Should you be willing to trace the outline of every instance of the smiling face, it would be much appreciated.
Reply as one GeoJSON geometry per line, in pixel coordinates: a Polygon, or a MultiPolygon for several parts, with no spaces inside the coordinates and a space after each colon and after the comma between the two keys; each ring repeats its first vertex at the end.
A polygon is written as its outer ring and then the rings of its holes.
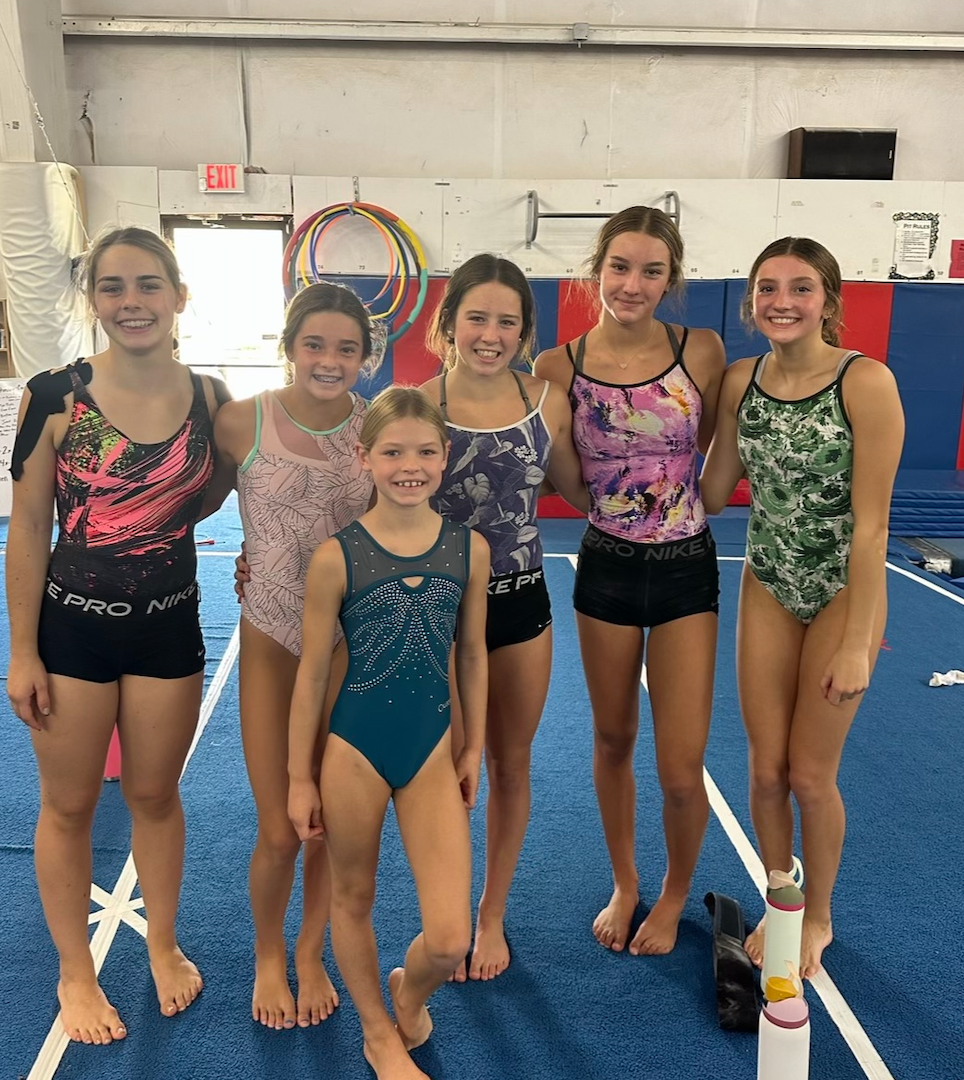
{"type": "Polygon", "coordinates": [[[357,379],[364,360],[363,336],[357,320],[348,315],[333,310],[309,314],[303,319],[294,337],[288,356],[293,372],[293,380],[296,387],[316,398],[331,400],[351,389],[357,379]]]}
{"type": "Polygon", "coordinates": [[[406,416],[389,422],[382,427],[370,448],[359,447],[359,457],[363,468],[371,473],[378,497],[403,507],[413,507],[424,503],[440,486],[447,459],[447,445],[443,444],[438,428],[428,421],[412,416],[406,416]]]}
{"type": "Polygon", "coordinates": [[[598,272],[600,299],[604,312],[621,325],[630,326],[652,316],[670,286],[671,258],[669,248],[665,242],[644,232],[621,232],[613,238],[607,248],[598,272]]]}
{"type": "Polygon", "coordinates": [[[794,255],[780,255],[769,258],[761,264],[753,281],[751,301],[753,318],[757,328],[774,343],[787,344],[815,337],[821,339],[825,319],[828,313],[827,295],[820,273],[806,261],[794,255]]]}
{"type": "Polygon", "coordinates": [[[186,286],[175,287],[157,256],[137,246],[116,244],[104,249],[94,268],[91,295],[94,310],[105,332],[112,343],[133,354],[145,354],[161,346],[169,347],[176,314],[183,311],[187,297],[186,286]]]}
{"type": "Polygon", "coordinates": [[[522,299],[512,287],[493,281],[471,287],[465,294],[456,312],[452,329],[458,362],[478,375],[489,376],[501,373],[519,353],[523,326],[522,299]]]}

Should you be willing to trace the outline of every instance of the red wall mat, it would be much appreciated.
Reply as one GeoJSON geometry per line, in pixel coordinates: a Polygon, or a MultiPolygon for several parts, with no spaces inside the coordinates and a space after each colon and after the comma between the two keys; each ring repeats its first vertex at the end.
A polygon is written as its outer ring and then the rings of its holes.
{"type": "Polygon", "coordinates": [[[582,518],[586,516],[573,507],[559,494],[540,496],[538,503],[538,518],[582,518]]]}
{"type": "Polygon", "coordinates": [[[598,316],[595,300],[586,290],[581,282],[576,280],[560,280],[558,284],[559,291],[558,300],[557,344],[564,344],[580,336],[596,324],[598,316]]]}
{"type": "Polygon", "coordinates": [[[445,278],[430,278],[425,301],[418,318],[412,326],[392,347],[393,359],[393,382],[406,385],[418,385],[437,374],[439,369],[439,360],[425,349],[426,332],[440,300],[446,283],[445,278]]]}
{"type": "Polygon", "coordinates": [[[858,350],[880,361],[887,362],[890,333],[893,285],[886,282],[851,282],[843,282],[844,326],[842,336],[843,347],[858,350]]]}

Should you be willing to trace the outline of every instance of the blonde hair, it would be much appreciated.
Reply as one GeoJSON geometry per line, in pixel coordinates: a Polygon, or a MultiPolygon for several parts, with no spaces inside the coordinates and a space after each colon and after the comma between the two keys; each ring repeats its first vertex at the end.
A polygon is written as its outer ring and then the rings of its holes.
{"type": "Polygon", "coordinates": [[[138,248],[156,257],[161,264],[165,274],[177,293],[181,290],[182,284],[179,268],[173,249],[168,242],[151,230],[139,227],[131,226],[105,229],[95,236],[81,261],[81,284],[89,304],[93,310],[97,265],[104,252],[111,247],[120,245],[138,248]]]}
{"type": "Polygon", "coordinates": [[[445,368],[450,370],[455,364],[454,328],[457,312],[467,293],[476,286],[495,282],[515,291],[520,301],[522,321],[519,351],[516,358],[530,364],[536,340],[536,326],[535,303],[530,285],[523,272],[514,262],[488,253],[480,253],[470,258],[455,271],[446,283],[443,295],[433,316],[426,335],[426,348],[441,359],[445,368]]]}
{"type": "Polygon", "coordinates": [[[444,448],[449,440],[447,428],[439,407],[420,388],[412,386],[390,386],[379,393],[368,407],[359,437],[359,443],[365,450],[370,452],[383,430],[391,423],[410,418],[426,423],[434,427],[444,448]]]}
{"type": "Polygon", "coordinates": [[[838,262],[828,249],[814,239],[798,237],[785,237],[771,243],[760,254],[752,265],[740,311],[742,321],[749,327],[753,327],[753,294],[758,273],[764,262],[771,258],[790,255],[808,264],[819,276],[826,295],[826,314],[823,321],[822,338],[825,343],[839,348],[843,314],[842,289],[842,277],[838,262]]]}

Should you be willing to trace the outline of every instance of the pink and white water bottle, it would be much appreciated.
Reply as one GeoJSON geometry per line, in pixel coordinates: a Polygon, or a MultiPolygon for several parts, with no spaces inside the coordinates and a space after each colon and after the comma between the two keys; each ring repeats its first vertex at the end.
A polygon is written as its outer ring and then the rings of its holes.
{"type": "Polygon", "coordinates": [[[760,1016],[759,1032],[757,1080],[809,1080],[810,1044],[809,1010],[806,1001],[801,997],[791,997],[776,1001],[766,1001],[760,1016]]]}

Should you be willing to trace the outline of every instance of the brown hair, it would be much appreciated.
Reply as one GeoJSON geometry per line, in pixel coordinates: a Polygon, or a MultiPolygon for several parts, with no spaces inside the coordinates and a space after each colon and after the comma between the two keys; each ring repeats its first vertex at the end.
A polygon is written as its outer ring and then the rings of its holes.
{"type": "Polygon", "coordinates": [[[289,357],[304,321],[313,314],[330,312],[343,314],[357,321],[362,337],[362,359],[367,360],[372,355],[374,348],[371,320],[368,311],[358,296],[348,287],[328,282],[318,282],[307,286],[296,294],[286,307],[285,323],[280,342],[280,350],[285,357],[289,357]]]}
{"type": "Polygon", "coordinates": [[[797,257],[815,270],[819,276],[825,292],[826,304],[821,338],[829,345],[839,347],[843,312],[841,271],[836,258],[821,243],[809,238],[785,237],[771,243],[761,252],[752,265],[740,311],[742,321],[748,326],[753,327],[753,297],[757,276],[763,263],[771,258],[788,255],[797,257]]]}
{"type": "Polygon", "coordinates": [[[139,248],[156,257],[176,292],[180,291],[182,284],[178,264],[172,247],[161,237],[152,231],[141,227],[130,226],[109,228],[102,231],[94,238],[81,260],[81,277],[82,287],[89,303],[93,308],[97,265],[104,252],[110,247],[121,245],[139,248]]]}
{"type": "Polygon", "coordinates": [[[536,333],[535,302],[529,283],[521,269],[512,261],[487,253],[482,253],[472,257],[459,267],[447,281],[443,295],[433,316],[426,337],[426,346],[430,352],[439,357],[447,368],[454,366],[455,356],[453,337],[456,314],[467,293],[476,286],[496,282],[510,288],[519,295],[522,314],[522,324],[518,357],[527,363],[531,362],[536,333]]]}
{"type": "Polygon", "coordinates": [[[440,438],[443,449],[447,446],[449,439],[447,428],[438,405],[419,387],[393,385],[381,391],[372,401],[366,412],[359,437],[359,444],[369,452],[385,427],[396,421],[411,418],[424,422],[434,427],[440,438]]]}
{"type": "Polygon", "coordinates": [[[624,209],[608,219],[598,233],[592,250],[584,266],[584,278],[589,279],[588,287],[592,292],[599,277],[610,245],[615,238],[624,233],[631,232],[642,233],[665,243],[669,251],[670,259],[668,292],[678,292],[683,288],[684,282],[683,268],[684,246],[681,235],[675,223],[665,212],[657,208],[646,206],[633,206],[624,209]]]}

